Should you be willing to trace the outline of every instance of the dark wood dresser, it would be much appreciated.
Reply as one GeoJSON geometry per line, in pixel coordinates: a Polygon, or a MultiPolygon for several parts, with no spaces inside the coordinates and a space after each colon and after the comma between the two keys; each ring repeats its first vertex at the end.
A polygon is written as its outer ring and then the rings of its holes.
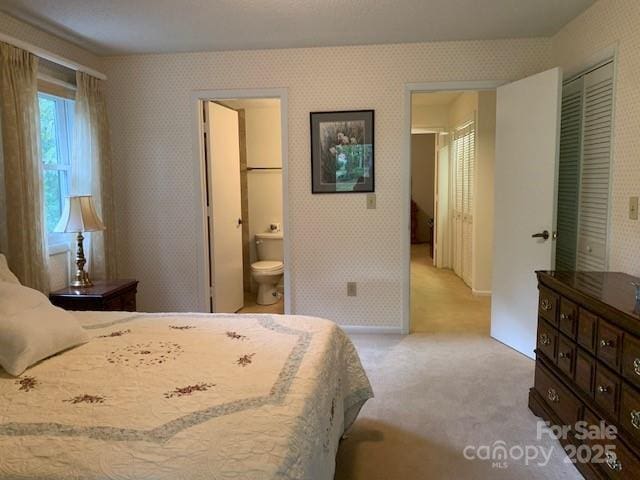
{"type": "Polygon", "coordinates": [[[112,280],[110,281],[94,281],[94,285],[90,287],[79,288],[70,286],[50,293],[49,297],[52,304],[67,310],[86,311],[86,310],[101,311],[136,311],[136,297],[138,281],[134,280],[112,280]]]}
{"type": "Polygon", "coordinates": [[[537,272],[539,288],[538,317],[535,380],[529,396],[529,407],[534,414],[554,424],[575,427],[576,422],[585,421],[589,425],[599,425],[601,420],[617,429],[616,439],[578,439],[574,428],[562,444],[587,445],[588,458],[597,458],[596,462],[576,463],[576,466],[587,479],[640,479],[640,308],[635,299],[636,290],[632,283],[640,282],[640,279],[621,273],[587,272],[537,272]]]}

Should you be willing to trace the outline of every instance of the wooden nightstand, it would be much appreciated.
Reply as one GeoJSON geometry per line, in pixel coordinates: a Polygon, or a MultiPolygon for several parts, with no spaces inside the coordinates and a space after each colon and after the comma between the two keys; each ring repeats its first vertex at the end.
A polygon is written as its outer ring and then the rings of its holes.
{"type": "Polygon", "coordinates": [[[93,286],[84,288],[68,287],[49,293],[50,300],[53,304],[66,310],[84,311],[88,310],[99,311],[136,311],[136,294],[138,281],[129,279],[127,280],[95,281],[93,286]]]}

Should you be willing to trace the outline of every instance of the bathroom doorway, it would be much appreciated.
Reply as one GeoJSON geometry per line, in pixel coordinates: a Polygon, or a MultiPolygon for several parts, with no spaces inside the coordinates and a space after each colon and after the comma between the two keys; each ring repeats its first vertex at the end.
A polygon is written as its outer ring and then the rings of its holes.
{"type": "Polygon", "coordinates": [[[288,278],[285,201],[286,156],[283,105],[282,96],[233,96],[227,92],[221,96],[199,97],[200,116],[199,141],[203,215],[203,291],[208,303],[204,310],[219,313],[270,313],[281,314],[288,310],[288,278]]]}

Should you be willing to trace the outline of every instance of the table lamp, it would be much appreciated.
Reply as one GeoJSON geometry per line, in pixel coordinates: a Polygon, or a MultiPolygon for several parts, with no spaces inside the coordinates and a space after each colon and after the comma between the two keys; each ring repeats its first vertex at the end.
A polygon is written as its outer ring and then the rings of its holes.
{"type": "Polygon", "coordinates": [[[78,287],[88,287],[93,285],[88,274],[84,269],[86,262],[83,247],[83,232],[89,232],[105,230],[105,227],[101,220],[98,216],[91,195],[67,196],[62,216],[54,230],[55,232],[64,233],[77,233],[76,271],[75,278],[71,283],[71,286],[78,287]]]}

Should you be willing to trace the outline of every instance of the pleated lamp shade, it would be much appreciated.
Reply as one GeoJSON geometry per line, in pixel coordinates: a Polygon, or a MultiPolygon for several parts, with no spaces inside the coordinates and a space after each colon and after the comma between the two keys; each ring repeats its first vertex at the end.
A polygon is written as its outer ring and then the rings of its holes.
{"type": "Polygon", "coordinates": [[[54,230],[55,232],[66,233],[88,232],[105,230],[105,227],[98,215],[91,195],[80,195],[67,197],[62,215],[54,230]]]}

